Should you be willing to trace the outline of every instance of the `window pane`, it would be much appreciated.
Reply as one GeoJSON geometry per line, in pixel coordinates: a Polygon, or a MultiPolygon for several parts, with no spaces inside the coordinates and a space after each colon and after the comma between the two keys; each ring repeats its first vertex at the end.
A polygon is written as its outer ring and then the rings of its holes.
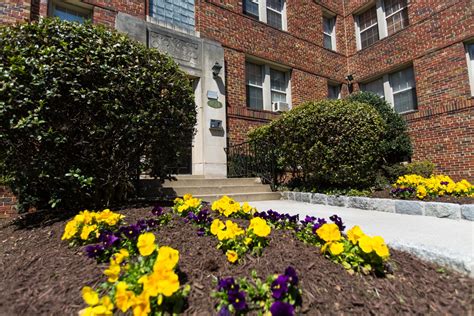
{"type": "Polygon", "coordinates": [[[326,34],[324,34],[324,47],[328,49],[333,49],[332,46],[332,40],[331,36],[330,36],[326,34]]]}
{"type": "Polygon", "coordinates": [[[416,99],[416,92],[415,88],[408,90],[394,94],[394,108],[397,113],[400,113],[409,111],[414,110],[417,108],[416,99]]]}
{"type": "Polygon", "coordinates": [[[257,18],[259,17],[259,6],[258,1],[254,0],[245,0],[244,3],[244,12],[245,14],[253,16],[257,18]]]}
{"type": "Polygon", "coordinates": [[[76,11],[65,8],[59,6],[55,6],[53,16],[57,17],[62,20],[75,22],[84,23],[84,22],[88,17],[89,19],[88,15],[77,12],[76,11]]]}
{"type": "Polygon", "coordinates": [[[282,29],[282,16],[281,14],[271,10],[267,9],[267,24],[279,29],[282,29]]]}
{"type": "Polygon", "coordinates": [[[264,89],[255,87],[249,86],[247,85],[247,105],[249,108],[263,110],[263,90],[264,89]]]}
{"type": "Polygon", "coordinates": [[[272,103],[277,102],[287,102],[286,99],[286,94],[284,93],[275,92],[271,92],[271,99],[272,103]]]}
{"type": "Polygon", "coordinates": [[[391,35],[396,32],[408,26],[408,13],[407,9],[405,9],[387,18],[387,27],[388,35],[391,35]]]}
{"type": "Polygon", "coordinates": [[[281,71],[273,70],[275,69],[270,69],[271,87],[272,90],[285,91],[286,91],[287,87],[286,82],[285,73],[281,71]]]}
{"type": "Polygon", "coordinates": [[[364,48],[369,46],[378,41],[379,37],[378,29],[377,25],[373,26],[373,27],[366,30],[360,34],[361,40],[361,48],[364,48]]]}
{"type": "Polygon", "coordinates": [[[334,21],[336,19],[332,18],[323,17],[323,32],[327,34],[331,34],[333,33],[334,21]]]}
{"type": "Polygon", "coordinates": [[[407,0],[384,0],[384,3],[385,15],[388,16],[401,9],[407,7],[407,0]]]}
{"type": "Polygon", "coordinates": [[[469,44],[468,46],[468,50],[470,58],[471,63],[474,62],[474,44],[469,44]]]}
{"type": "Polygon", "coordinates": [[[246,71],[247,83],[249,84],[261,86],[263,85],[263,71],[262,66],[250,63],[246,63],[246,71]]]}
{"type": "Polygon", "coordinates": [[[340,96],[340,85],[328,85],[328,98],[331,99],[338,99],[340,96]]]}
{"type": "Polygon", "coordinates": [[[281,12],[283,9],[283,0],[267,0],[266,3],[268,8],[274,9],[275,10],[279,12],[281,12]]]}
{"type": "Polygon", "coordinates": [[[383,78],[381,78],[376,80],[362,85],[361,88],[362,91],[366,91],[374,93],[383,98],[384,98],[384,91],[383,82],[383,78]]]}
{"type": "Polygon", "coordinates": [[[393,93],[395,93],[401,90],[411,88],[415,86],[413,68],[412,69],[411,67],[404,70],[391,74],[389,79],[392,89],[393,93]]]}
{"type": "Polygon", "coordinates": [[[368,10],[363,13],[359,15],[359,27],[361,31],[372,26],[377,23],[377,19],[376,10],[375,6],[368,10]]]}

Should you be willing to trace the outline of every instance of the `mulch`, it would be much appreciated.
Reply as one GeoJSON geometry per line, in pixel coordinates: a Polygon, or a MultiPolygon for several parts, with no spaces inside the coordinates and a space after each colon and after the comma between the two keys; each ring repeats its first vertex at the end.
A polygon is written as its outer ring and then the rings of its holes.
{"type": "MultiPolygon", "coordinates": [[[[386,278],[348,274],[342,267],[331,262],[320,255],[317,248],[300,242],[289,231],[279,230],[272,231],[270,243],[260,258],[247,256],[241,265],[230,265],[221,251],[216,249],[217,240],[211,236],[198,237],[195,227],[179,218],[174,218],[167,226],[159,228],[155,233],[159,244],[174,247],[180,251],[179,268],[191,286],[191,291],[185,315],[216,315],[214,308],[215,301],[209,295],[215,287],[215,280],[220,277],[250,277],[251,270],[256,270],[260,277],[265,278],[270,274],[282,273],[287,266],[294,266],[300,279],[300,287],[303,291],[303,305],[300,313],[309,315],[372,314],[446,314],[461,315],[472,314],[474,304],[473,295],[474,279],[420,260],[407,253],[391,250],[391,259],[395,274],[386,278]]],[[[79,310],[85,307],[82,301],[80,291],[84,285],[95,286],[106,280],[102,274],[105,267],[86,257],[80,248],[72,248],[60,240],[66,219],[49,219],[39,224],[38,218],[0,227],[0,268],[2,279],[0,285],[0,315],[76,315],[79,310]]],[[[139,218],[150,217],[150,208],[137,208],[119,211],[127,216],[126,221],[133,224],[139,218]]]]}
{"type": "MultiPolygon", "coordinates": [[[[421,200],[415,197],[409,198],[405,200],[410,200],[430,202],[441,202],[445,203],[466,204],[474,204],[474,197],[461,197],[451,196],[431,197],[428,196],[421,200]]],[[[402,198],[395,197],[390,193],[391,189],[384,189],[386,190],[375,191],[371,193],[371,197],[377,198],[396,199],[400,199],[402,198]]]]}

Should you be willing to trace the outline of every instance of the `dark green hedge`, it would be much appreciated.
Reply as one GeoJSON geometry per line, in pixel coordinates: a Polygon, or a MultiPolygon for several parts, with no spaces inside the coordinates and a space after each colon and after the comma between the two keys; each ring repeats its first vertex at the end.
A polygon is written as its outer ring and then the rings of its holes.
{"type": "Polygon", "coordinates": [[[324,101],[304,103],[296,107],[268,125],[255,129],[249,134],[250,138],[256,141],[264,141],[274,144],[278,154],[280,167],[287,170],[291,170],[304,186],[311,187],[364,187],[370,184],[374,180],[381,163],[381,150],[380,142],[384,133],[385,124],[376,110],[371,106],[358,102],[351,102],[344,100],[324,100],[324,101]]]}
{"type": "Polygon", "coordinates": [[[122,201],[133,194],[139,168],[150,170],[153,176],[165,177],[167,165],[172,165],[182,149],[189,146],[194,130],[196,113],[192,89],[186,76],[170,58],[133,41],[125,36],[102,27],[45,19],[37,23],[0,27],[0,165],[4,165],[2,175],[19,197],[21,210],[26,210],[32,206],[39,208],[57,207],[62,208],[78,208],[103,206],[122,201]]]}

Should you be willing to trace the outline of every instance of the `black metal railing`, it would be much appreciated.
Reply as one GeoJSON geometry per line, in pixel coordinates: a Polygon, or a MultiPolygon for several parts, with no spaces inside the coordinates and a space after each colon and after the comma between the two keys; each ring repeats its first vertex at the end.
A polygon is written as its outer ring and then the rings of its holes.
{"type": "Polygon", "coordinates": [[[231,178],[256,177],[260,177],[263,183],[269,183],[274,191],[276,189],[277,181],[276,158],[275,146],[269,143],[253,141],[249,141],[229,146],[225,149],[227,156],[227,176],[231,178]]]}

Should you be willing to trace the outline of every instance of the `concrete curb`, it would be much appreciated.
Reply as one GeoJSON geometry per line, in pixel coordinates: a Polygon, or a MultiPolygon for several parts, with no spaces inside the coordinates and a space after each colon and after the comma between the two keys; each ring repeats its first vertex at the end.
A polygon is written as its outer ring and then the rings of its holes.
{"type": "Polygon", "coordinates": [[[472,221],[474,221],[474,204],[461,205],[452,203],[428,202],[421,201],[401,200],[345,196],[329,195],[318,193],[312,193],[285,191],[281,193],[283,200],[291,200],[301,202],[334,206],[354,208],[365,210],[370,210],[411,215],[417,215],[428,216],[458,220],[462,219],[472,221]]]}

